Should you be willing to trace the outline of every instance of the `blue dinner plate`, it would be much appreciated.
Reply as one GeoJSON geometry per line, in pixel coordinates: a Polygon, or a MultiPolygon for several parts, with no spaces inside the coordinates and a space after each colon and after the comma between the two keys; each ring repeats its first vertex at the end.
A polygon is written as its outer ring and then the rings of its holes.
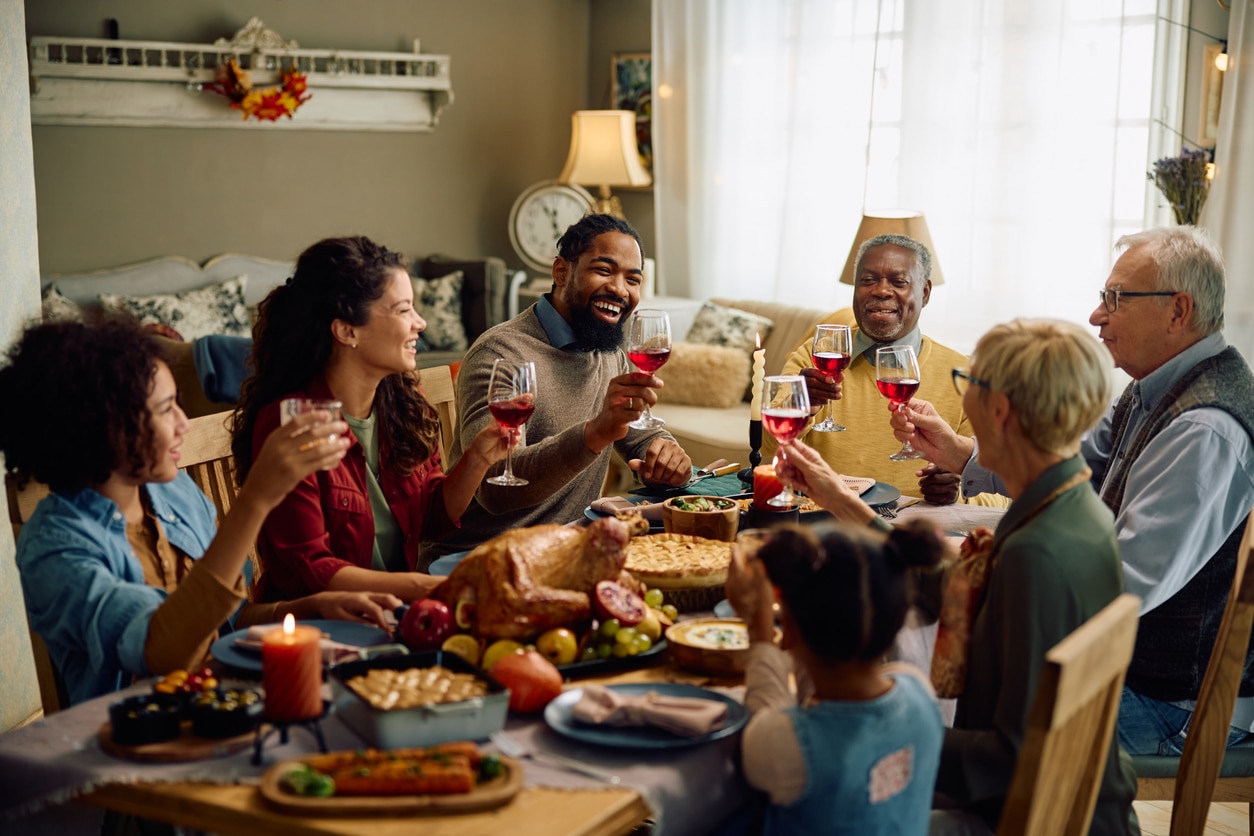
{"type": "Polygon", "coordinates": [[[859,496],[867,505],[874,507],[888,504],[894,502],[902,496],[901,491],[893,485],[877,481],[870,489],[859,496]]]}
{"type": "Polygon", "coordinates": [[[462,551],[449,554],[437,559],[430,564],[427,570],[428,575],[447,577],[458,564],[470,551],[462,551]]]}
{"type": "Polygon", "coordinates": [[[713,607],[713,612],[716,617],[727,619],[739,617],[735,610],[727,599],[722,599],[713,607]]]}
{"type": "MultiPolygon", "coordinates": [[[[364,647],[390,643],[392,639],[386,632],[374,626],[356,622],[329,620],[306,620],[299,624],[316,627],[334,641],[353,646],[364,647]]],[[[262,668],[262,656],[260,651],[236,646],[236,639],[245,637],[248,630],[239,630],[221,637],[211,645],[210,652],[214,658],[237,669],[260,672],[262,668]]]]}
{"type": "Polygon", "coordinates": [[[698,698],[724,701],[727,705],[727,713],[723,727],[696,737],[682,737],[657,728],[646,726],[615,726],[587,725],[574,720],[572,713],[573,707],[582,697],[583,689],[569,689],[549,703],[544,712],[545,722],[557,733],[582,742],[611,747],[637,749],[668,749],[699,745],[727,737],[739,731],[747,721],[749,712],[741,703],[719,692],[695,686],[673,683],[629,683],[604,686],[625,696],[638,696],[653,692],[667,696],[698,698]]]}

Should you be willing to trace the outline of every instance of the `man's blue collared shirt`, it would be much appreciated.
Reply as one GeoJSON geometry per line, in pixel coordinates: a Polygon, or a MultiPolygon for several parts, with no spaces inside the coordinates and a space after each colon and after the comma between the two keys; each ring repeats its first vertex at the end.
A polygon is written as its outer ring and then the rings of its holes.
{"type": "Polygon", "coordinates": [[[535,307],[538,319],[552,346],[560,350],[571,350],[576,342],[576,336],[572,327],[561,315],[551,303],[551,294],[546,293],[540,298],[535,307]]]}
{"type": "MultiPolygon", "coordinates": [[[[125,687],[132,675],[148,676],[144,649],[151,615],[166,598],[166,592],[146,584],[141,566],[126,536],[126,520],[116,504],[89,487],[75,494],[51,494],[40,502],[30,520],[23,526],[17,544],[17,562],[31,627],[42,636],[74,704],[125,687]]],[[[201,558],[216,532],[214,507],[187,474],[181,471],[171,483],[149,483],[144,489],[170,543],[193,559],[201,558]]]]}

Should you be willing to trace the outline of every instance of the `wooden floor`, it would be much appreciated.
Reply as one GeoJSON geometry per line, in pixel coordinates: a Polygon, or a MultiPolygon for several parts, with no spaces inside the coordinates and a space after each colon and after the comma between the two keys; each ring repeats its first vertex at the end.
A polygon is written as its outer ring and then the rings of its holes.
{"type": "MultiPolygon", "coordinates": [[[[1248,805],[1235,803],[1213,803],[1211,807],[1204,833],[1196,836],[1250,836],[1249,826],[1248,805]]],[[[1169,836],[1170,830],[1171,802],[1147,801],[1139,801],[1134,804],[1144,836],[1169,836]]]]}

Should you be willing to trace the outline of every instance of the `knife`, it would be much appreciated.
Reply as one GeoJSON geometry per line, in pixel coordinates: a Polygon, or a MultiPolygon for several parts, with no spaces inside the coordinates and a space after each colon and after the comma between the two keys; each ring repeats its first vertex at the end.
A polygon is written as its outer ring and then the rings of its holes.
{"type": "Polygon", "coordinates": [[[690,485],[707,478],[724,475],[738,471],[740,468],[740,463],[733,463],[716,466],[719,462],[717,461],[697,470],[688,485],[690,485]]]}

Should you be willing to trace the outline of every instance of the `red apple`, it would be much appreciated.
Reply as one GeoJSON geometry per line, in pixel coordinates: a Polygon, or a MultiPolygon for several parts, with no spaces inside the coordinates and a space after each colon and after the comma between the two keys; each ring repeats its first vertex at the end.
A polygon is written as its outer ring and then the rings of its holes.
{"type": "Polygon", "coordinates": [[[414,651],[430,650],[439,648],[445,640],[455,632],[455,625],[452,612],[446,604],[434,599],[423,599],[412,604],[405,613],[398,627],[398,633],[401,640],[414,651]]]}

